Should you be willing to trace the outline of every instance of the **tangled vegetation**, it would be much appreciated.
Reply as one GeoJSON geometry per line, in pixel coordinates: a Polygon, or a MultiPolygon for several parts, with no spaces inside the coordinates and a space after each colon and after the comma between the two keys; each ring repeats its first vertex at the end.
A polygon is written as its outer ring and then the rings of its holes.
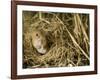
{"type": "Polygon", "coordinates": [[[41,12],[27,11],[23,11],[23,68],[40,68],[57,67],[68,67],[81,66],[85,66],[90,64],[89,50],[90,41],[89,36],[89,14],[75,13],[69,13],[45,12],[41,12]],[[44,31],[45,35],[46,33],[46,38],[48,42],[48,45],[49,49],[47,53],[43,55],[39,54],[33,46],[32,47],[31,37],[30,35],[34,29],[38,29],[44,31]]]}

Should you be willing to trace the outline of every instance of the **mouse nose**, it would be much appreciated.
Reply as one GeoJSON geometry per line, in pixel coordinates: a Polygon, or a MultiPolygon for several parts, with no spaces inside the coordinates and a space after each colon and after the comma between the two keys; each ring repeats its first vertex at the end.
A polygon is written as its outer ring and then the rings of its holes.
{"type": "Polygon", "coordinates": [[[41,49],[42,48],[40,44],[38,47],[38,49],[41,49]]]}

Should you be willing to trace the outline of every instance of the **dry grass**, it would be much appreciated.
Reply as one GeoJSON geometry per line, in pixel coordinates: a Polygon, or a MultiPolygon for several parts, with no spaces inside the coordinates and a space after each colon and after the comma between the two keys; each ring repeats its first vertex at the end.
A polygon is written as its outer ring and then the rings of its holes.
{"type": "Polygon", "coordinates": [[[54,67],[62,67],[69,66],[67,67],[78,66],[84,66],[89,65],[90,60],[89,53],[89,33],[89,15],[87,14],[68,13],[61,13],[43,12],[39,12],[23,11],[23,68],[31,68],[54,67]],[[48,42],[48,46],[49,48],[48,52],[44,55],[39,54],[36,50],[32,45],[31,41],[31,37],[30,35],[34,29],[39,29],[43,31],[46,35],[47,40],[48,42]]]}

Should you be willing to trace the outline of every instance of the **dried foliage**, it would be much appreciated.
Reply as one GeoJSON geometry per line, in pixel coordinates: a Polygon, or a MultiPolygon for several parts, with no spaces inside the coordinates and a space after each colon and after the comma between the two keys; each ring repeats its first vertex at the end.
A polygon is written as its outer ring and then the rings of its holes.
{"type": "Polygon", "coordinates": [[[23,68],[32,68],[57,67],[65,67],[80,66],[84,66],[89,65],[90,60],[89,53],[89,47],[90,43],[89,34],[89,14],[70,13],[63,13],[45,12],[37,12],[27,11],[23,11],[23,68]],[[43,55],[39,54],[33,46],[31,40],[31,34],[34,29],[38,29],[43,31],[46,34],[46,38],[48,42],[48,47],[49,49],[47,53],[43,55]]]}

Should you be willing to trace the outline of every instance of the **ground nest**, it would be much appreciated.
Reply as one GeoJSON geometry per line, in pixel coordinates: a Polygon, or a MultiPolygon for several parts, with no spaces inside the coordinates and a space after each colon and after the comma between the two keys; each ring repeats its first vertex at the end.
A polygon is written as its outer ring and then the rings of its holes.
{"type": "Polygon", "coordinates": [[[90,61],[89,56],[89,16],[88,14],[68,13],[63,13],[45,12],[37,12],[27,11],[23,11],[23,68],[40,68],[57,67],[69,67],[80,66],[84,66],[89,65],[90,61]],[[33,29],[42,30],[46,35],[46,37],[48,44],[49,49],[48,50],[46,54],[42,55],[37,52],[37,50],[33,47],[30,34],[35,30],[33,29]]]}

